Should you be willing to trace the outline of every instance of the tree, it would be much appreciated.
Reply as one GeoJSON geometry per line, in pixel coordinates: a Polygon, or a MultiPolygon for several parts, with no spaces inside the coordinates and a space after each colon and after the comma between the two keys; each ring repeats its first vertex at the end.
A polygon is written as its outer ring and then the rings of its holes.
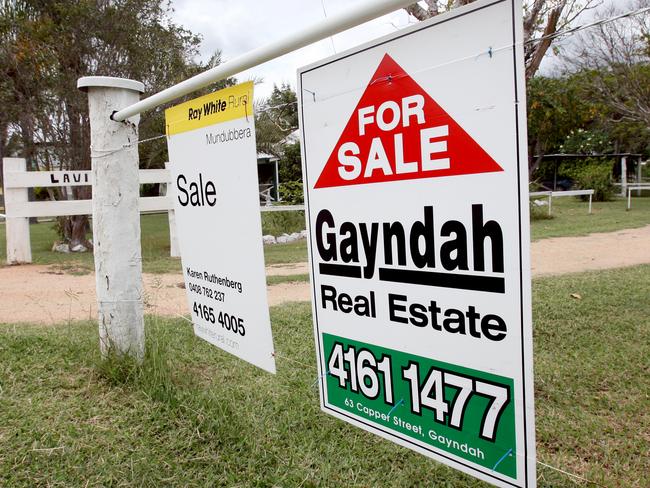
{"type": "Polygon", "coordinates": [[[275,85],[269,98],[261,102],[256,109],[256,139],[258,152],[270,154],[279,158],[279,179],[284,184],[290,183],[289,188],[294,188],[296,181],[300,187],[302,180],[301,153],[299,140],[294,134],[298,126],[298,115],[296,94],[289,84],[284,83],[279,87],[275,85]]]}
{"type": "MultiPolygon", "coordinates": [[[[229,86],[236,84],[236,79],[230,78],[215,83],[150,111],[139,121],[140,141],[162,135],[166,133],[164,112],[167,107],[178,104],[229,86]]],[[[202,72],[207,69],[221,64],[222,60],[220,51],[215,52],[206,63],[196,63],[192,61],[195,53],[194,47],[184,58],[177,59],[178,65],[166,68],[168,76],[146,89],[145,96],[157,92],[202,72]]],[[[165,162],[169,161],[167,150],[167,144],[165,138],[158,138],[144,144],[139,145],[140,168],[163,168],[165,162]]],[[[196,37],[196,48],[200,38],[196,37]]]]}
{"type": "MultiPolygon", "coordinates": [[[[28,160],[31,168],[82,170],[90,168],[90,145],[87,97],[76,89],[76,80],[82,76],[105,75],[133,78],[143,82],[147,93],[154,92],[188,77],[202,68],[191,60],[197,52],[200,38],[171,22],[169,4],[161,0],[99,0],[79,2],[71,0],[42,1],[4,1],[0,5],[0,99],[4,110],[0,118],[0,159],[7,137],[16,133],[21,135],[22,153],[28,160]]],[[[64,235],[73,245],[82,244],[89,246],[85,238],[89,226],[86,215],[64,219],[61,226],[64,235]]],[[[163,133],[163,111],[160,107],[141,123],[141,139],[163,133]]],[[[159,164],[163,154],[153,154],[150,149],[143,149],[148,165],[159,164]]],[[[90,198],[90,187],[73,187],[74,198],[90,198]]],[[[64,194],[51,192],[51,198],[63,198],[64,194]]]]}
{"type": "MultiPolygon", "coordinates": [[[[524,54],[526,70],[526,79],[531,79],[538,70],[542,60],[552,42],[551,36],[569,24],[583,11],[598,3],[598,0],[529,0],[524,3],[524,54]]],[[[476,0],[424,0],[424,2],[415,3],[405,8],[406,12],[418,20],[424,20],[435,16],[445,11],[471,3],[476,0]],[[421,3],[427,5],[422,7],[421,3]]]]}
{"type": "Polygon", "coordinates": [[[281,182],[294,181],[302,181],[301,147],[299,141],[297,141],[292,143],[290,142],[284,145],[283,151],[279,167],[279,177],[281,182]]]}
{"type": "Polygon", "coordinates": [[[529,147],[529,174],[531,178],[541,163],[545,153],[563,152],[562,145],[574,130],[588,128],[598,119],[599,110],[597,105],[589,101],[588,94],[588,84],[585,75],[578,74],[553,78],[537,76],[528,81],[527,90],[528,139],[529,147]]]}
{"type": "MultiPolygon", "coordinates": [[[[589,85],[591,98],[602,105],[606,110],[604,117],[613,126],[624,126],[640,128],[646,135],[650,129],[650,13],[646,12],[599,25],[583,33],[575,47],[565,55],[565,65],[568,72],[584,72],[589,74],[589,85]]],[[[601,18],[609,18],[630,11],[650,6],[650,0],[638,0],[611,7],[601,14],[601,18]]]]}
{"type": "Polygon", "coordinates": [[[0,99],[3,109],[0,113],[0,161],[5,154],[7,142],[11,139],[19,139],[25,149],[23,153],[31,167],[33,161],[34,147],[32,143],[34,135],[34,106],[41,106],[45,103],[39,88],[49,81],[47,67],[51,57],[49,50],[43,39],[44,24],[32,21],[26,22],[32,12],[25,5],[23,10],[11,2],[6,2],[1,5],[0,19],[0,99]],[[16,26],[22,23],[27,35],[21,35],[16,26]],[[20,130],[9,131],[12,125],[20,130]]]}
{"type": "Polygon", "coordinates": [[[268,153],[277,157],[282,157],[287,137],[298,128],[297,96],[289,84],[284,83],[279,87],[275,85],[269,98],[260,102],[256,108],[256,139],[258,152],[268,153]]]}

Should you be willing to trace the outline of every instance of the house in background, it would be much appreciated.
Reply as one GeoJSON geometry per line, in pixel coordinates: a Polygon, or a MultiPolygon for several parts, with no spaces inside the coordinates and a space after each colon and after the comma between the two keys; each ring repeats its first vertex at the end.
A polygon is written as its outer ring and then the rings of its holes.
{"type": "Polygon", "coordinates": [[[279,202],[279,171],[278,166],[279,158],[269,154],[263,153],[258,153],[257,156],[259,193],[260,195],[260,203],[264,205],[270,205],[274,202],[279,202]]]}
{"type": "MultiPolygon", "coordinates": [[[[595,159],[605,161],[612,160],[612,170],[611,177],[614,185],[621,188],[620,196],[626,196],[628,184],[643,184],[643,167],[647,164],[642,159],[642,154],[628,153],[608,153],[574,154],[559,153],[557,154],[547,154],[536,157],[549,162],[545,167],[535,171],[544,189],[555,191],[560,190],[569,190],[574,182],[566,178],[558,179],[558,168],[562,162],[574,162],[595,159]]],[[[638,190],[637,195],[641,196],[641,190],[638,190]]]]}

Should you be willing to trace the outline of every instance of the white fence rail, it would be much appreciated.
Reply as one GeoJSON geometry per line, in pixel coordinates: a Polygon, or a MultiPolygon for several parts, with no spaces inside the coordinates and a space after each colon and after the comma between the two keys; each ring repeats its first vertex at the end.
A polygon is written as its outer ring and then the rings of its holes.
{"type": "MultiPolygon", "coordinates": [[[[93,183],[92,171],[40,171],[36,172],[20,171],[11,171],[5,172],[4,179],[5,188],[53,187],[91,186],[93,183]]],[[[169,183],[170,174],[168,169],[150,169],[148,170],[140,170],[139,175],[139,180],[140,184],[169,183]]]]}
{"type": "MultiPolygon", "coordinates": [[[[92,215],[92,200],[61,200],[59,201],[44,201],[12,203],[11,206],[7,205],[7,218],[51,217],[78,215],[92,215]]],[[[172,211],[172,203],[167,196],[159,196],[157,197],[141,197],[139,201],[140,209],[140,213],[153,212],[172,211]]]]}
{"type": "Polygon", "coordinates": [[[637,196],[639,196],[641,192],[642,191],[646,190],[650,191],[650,184],[634,184],[632,185],[628,185],[627,188],[627,210],[631,210],[631,194],[633,190],[637,190],[637,196]]]}
{"type": "Polygon", "coordinates": [[[592,200],[595,190],[591,189],[584,190],[579,190],[557,191],[550,191],[530,192],[528,197],[540,197],[544,196],[548,198],[548,216],[552,215],[552,199],[555,197],[582,196],[589,196],[589,200],[588,213],[591,214],[592,212],[592,200]]]}
{"type": "MultiPolygon", "coordinates": [[[[76,200],[44,201],[28,202],[28,187],[58,187],[89,186],[93,184],[91,171],[44,171],[34,172],[26,171],[26,161],[21,158],[5,158],[3,168],[4,181],[7,257],[7,264],[28,263],[32,261],[31,251],[29,217],[51,217],[92,214],[92,200],[76,200]]],[[[153,197],[140,197],[139,202],[140,212],[169,212],[170,256],[179,256],[175,232],[173,204],[170,196],[155,196],[153,197]]],[[[168,169],[139,170],[139,179],[141,184],[161,183],[166,185],[170,183],[170,173],[168,169]]]]}
{"type": "MultiPolygon", "coordinates": [[[[91,171],[26,171],[26,160],[19,158],[4,158],[5,214],[0,214],[6,221],[7,264],[32,263],[30,236],[29,218],[37,218],[92,214],[92,200],[28,201],[28,188],[37,187],[57,187],[92,186],[93,181],[91,171]]],[[[174,257],[180,256],[176,234],[175,218],[172,197],[168,194],[164,196],[143,197],[139,198],[139,208],[141,213],[157,212],[167,212],[169,221],[170,245],[170,255],[174,257]]],[[[161,183],[169,186],[171,179],[169,168],[163,169],[139,170],[139,184],[150,184],[161,183]]],[[[261,212],[296,211],[304,211],[304,205],[260,206],[261,212]]]]}

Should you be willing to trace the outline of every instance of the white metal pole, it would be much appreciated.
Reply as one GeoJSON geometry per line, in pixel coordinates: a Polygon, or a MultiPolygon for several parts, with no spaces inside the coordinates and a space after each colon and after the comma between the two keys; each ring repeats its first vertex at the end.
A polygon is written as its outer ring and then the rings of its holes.
{"type": "Polygon", "coordinates": [[[621,195],[625,197],[627,190],[627,156],[622,156],[621,161],[621,195]]]}
{"type": "MultiPolygon", "coordinates": [[[[6,242],[7,264],[13,265],[14,264],[31,263],[32,261],[29,218],[11,216],[13,204],[28,202],[28,192],[27,188],[5,188],[4,193],[5,204],[6,220],[5,228],[6,234],[6,242]]],[[[10,172],[26,172],[26,160],[22,158],[3,158],[3,172],[5,185],[8,180],[7,175],[10,172]]]]}
{"type": "Polygon", "coordinates": [[[93,218],[93,237],[96,283],[99,319],[100,346],[103,355],[114,353],[142,359],[144,351],[143,295],[141,259],[139,196],[138,115],[120,123],[109,119],[114,110],[137,102],[144,88],[142,83],[126,79],[107,77],[85,77],[78,80],[78,88],[88,92],[91,133],[91,151],[93,186],[92,210],[93,218]]]}
{"type": "Polygon", "coordinates": [[[281,56],[295,50],[391,12],[402,7],[412,4],[414,0],[369,0],[353,6],[347,11],[334,15],[281,39],[250,51],[242,55],[208,70],[125,108],[112,115],[113,120],[122,121],[127,118],[158,106],[250,68],[281,56]]]}
{"type": "Polygon", "coordinates": [[[589,206],[588,213],[591,214],[592,214],[592,198],[593,194],[590,194],[589,197],[589,206]]]}
{"type": "Polygon", "coordinates": [[[276,201],[279,202],[280,201],[279,184],[280,184],[279,179],[279,174],[278,161],[276,158],[275,163],[275,183],[276,197],[276,201]]]}
{"type": "Polygon", "coordinates": [[[627,192],[627,209],[628,211],[631,207],[631,189],[628,189],[627,192]]]}

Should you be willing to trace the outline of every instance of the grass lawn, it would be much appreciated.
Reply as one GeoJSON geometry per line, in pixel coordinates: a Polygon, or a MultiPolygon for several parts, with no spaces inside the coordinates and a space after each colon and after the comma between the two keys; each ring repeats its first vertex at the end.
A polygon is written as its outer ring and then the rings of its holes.
{"type": "MultiPolygon", "coordinates": [[[[573,198],[556,198],[553,202],[553,219],[534,219],[531,224],[531,238],[535,240],[553,237],[586,235],[595,232],[608,232],[628,228],[639,227],[650,224],[650,198],[634,198],[631,211],[625,211],[626,206],[623,200],[608,202],[594,202],[592,215],[587,214],[587,203],[573,198]]],[[[155,215],[144,215],[141,219],[143,268],[145,272],[155,273],[180,272],[180,259],[169,257],[168,219],[164,213],[155,215]]],[[[63,254],[51,252],[52,242],[57,239],[51,223],[42,223],[31,226],[33,263],[40,264],[57,265],[61,270],[71,273],[90,273],[94,268],[92,254],[63,254]]],[[[304,226],[304,217],[302,212],[267,212],[262,214],[263,233],[276,235],[298,231],[304,226]]],[[[305,240],[290,243],[264,246],[266,265],[307,261],[307,244],[305,240]]],[[[6,252],[5,226],[0,224],[0,261],[5,260],[6,252]]],[[[546,208],[540,208],[542,214],[546,212],[546,208]]]]}
{"type": "MultiPolygon", "coordinates": [[[[166,213],[141,216],[141,234],[143,271],[153,273],[181,272],[180,258],[169,257],[170,249],[168,219],[166,213]]],[[[91,273],[94,269],[93,255],[89,253],[62,254],[51,251],[52,245],[57,238],[52,222],[42,222],[30,226],[33,263],[38,264],[56,265],[61,270],[74,274],[91,273]]],[[[266,264],[302,262],[307,260],[306,240],[285,244],[278,244],[264,247],[266,264]]],[[[262,213],[264,233],[282,234],[281,228],[289,233],[304,229],[304,217],[302,212],[262,213]]],[[[6,257],[6,244],[5,225],[0,223],[0,263],[4,264],[6,257]]]]}
{"type": "Polygon", "coordinates": [[[266,279],[267,285],[274,285],[282,283],[287,283],[308,282],[310,279],[309,274],[298,274],[296,275],[285,275],[267,276],[266,279]]]}
{"type": "MultiPolygon", "coordinates": [[[[75,323],[52,327],[0,325],[0,443],[0,486],[312,486],[404,486],[466,487],[487,485],[319,412],[309,303],[272,308],[272,315],[279,373],[273,377],[197,339],[183,319],[147,318],[148,357],[143,368],[99,362],[95,323],[75,323]]],[[[650,322],[646,314],[650,289],[650,265],[627,269],[536,280],[534,286],[536,409],[539,460],[609,487],[644,487],[649,485],[650,379],[650,322]]],[[[539,487],[571,487],[577,484],[565,475],[539,465],[539,487]]]]}
{"type": "MultiPolygon", "coordinates": [[[[576,236],[599,232],[610,232],[624,229],[641,227],[650,224],[650,198],[645,197],[637,198],[633,197],[631,210],[626,211],[626,201],[619,199],[608,202],[593,202],[593,214],[588,215],[588,202],[584,202],[572,197],[553,198],[552,207],[553,218],[533,220],[531,224],[531,240],[538,240],[551,237],[576,236]]],[[[542,207],[537,210],[543,214],[547,213],[547,207],[542,207]]]]}

